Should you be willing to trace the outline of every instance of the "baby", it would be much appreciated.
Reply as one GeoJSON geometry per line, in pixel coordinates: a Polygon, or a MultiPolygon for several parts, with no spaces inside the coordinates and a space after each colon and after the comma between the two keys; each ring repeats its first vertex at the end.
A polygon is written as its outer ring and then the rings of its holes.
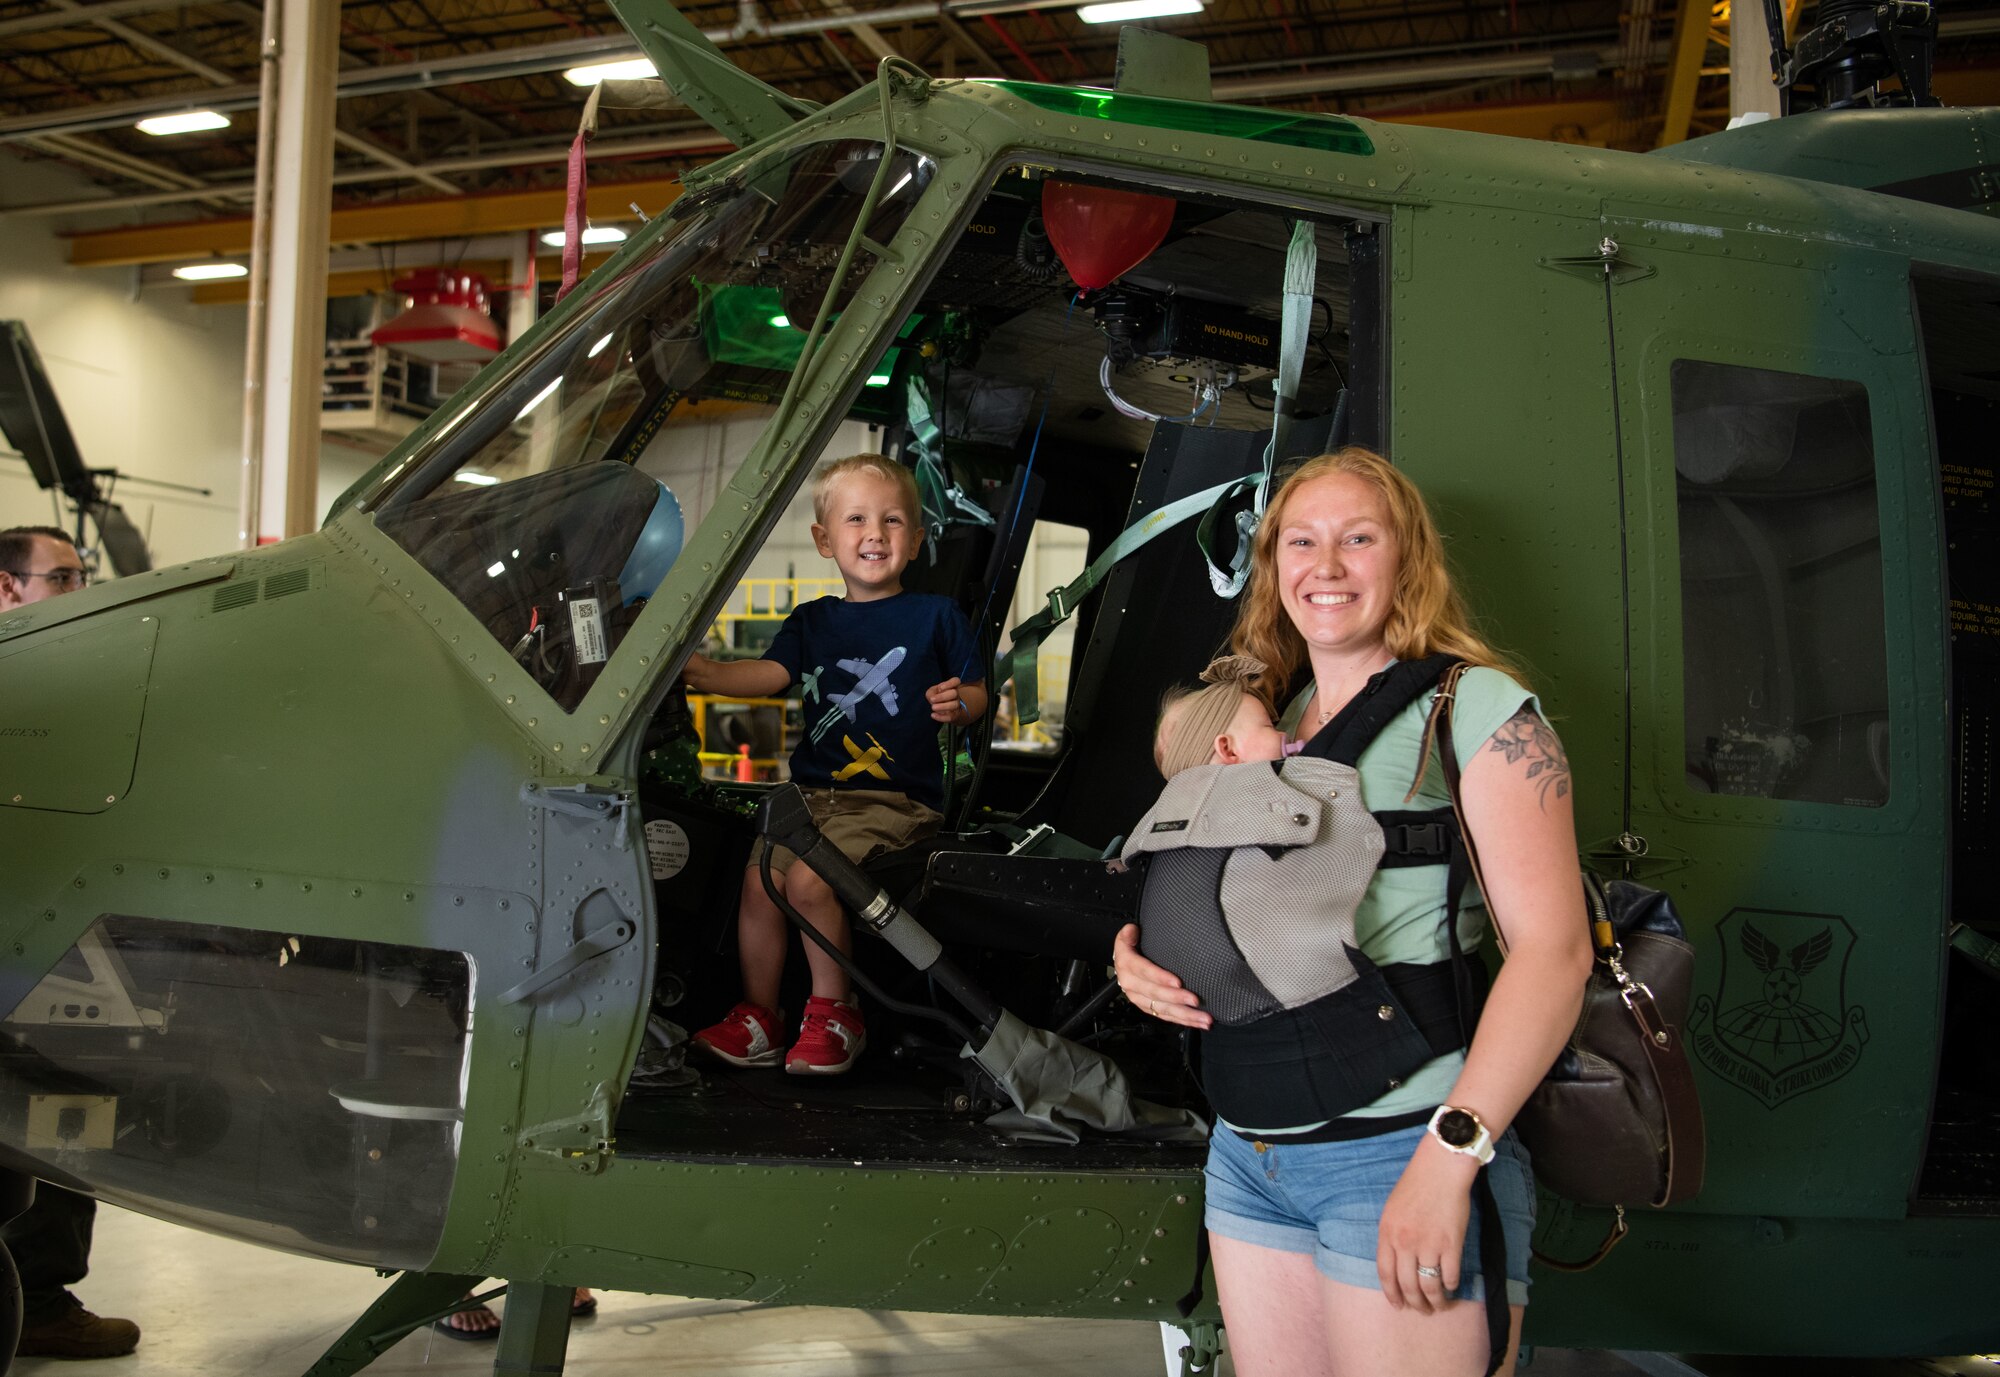
{"type": "Polygon", "coordinates": [[[1164,697],[1155,736],[1154,759],[1163,776],[1170,779],[1185,769],[1201,765],[1275,761],[1299,749],[1288,744],[1262,699],[1248,688],[1248,682],[1264,670],[1253,657],[1234,655],[1218,658],[1202,671],[1203,688],[1175,687],[1164,697]]]}

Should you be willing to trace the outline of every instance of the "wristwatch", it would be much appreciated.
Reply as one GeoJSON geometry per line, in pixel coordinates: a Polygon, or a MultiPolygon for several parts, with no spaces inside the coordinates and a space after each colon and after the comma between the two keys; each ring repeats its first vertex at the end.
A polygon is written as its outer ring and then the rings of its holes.
{"type": "Polygon", "coordinates": [[[1472,1110],[1448,1105],[1440,1105],[1427,1125],[1428,1134],[1448,1151],[1471,1157],[1482,1166],[1491,1162],[1495,1154],[1491,1134],[1477,1113],[1472,1110]]]}

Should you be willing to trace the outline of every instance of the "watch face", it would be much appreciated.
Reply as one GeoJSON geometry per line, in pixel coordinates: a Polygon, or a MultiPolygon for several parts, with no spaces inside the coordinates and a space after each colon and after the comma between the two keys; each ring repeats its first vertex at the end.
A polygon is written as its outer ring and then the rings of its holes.
{"type": "Polygon", "coordinates": [[[1479,1133],[1478,1123],[1471,1114],[1460,1110],[1451,1110],[1439,1117],[1437,1124],[1438,1135],[1447,1144],[1453,1147],[1467,1147],[1475,1141],[1479,1133]]]}

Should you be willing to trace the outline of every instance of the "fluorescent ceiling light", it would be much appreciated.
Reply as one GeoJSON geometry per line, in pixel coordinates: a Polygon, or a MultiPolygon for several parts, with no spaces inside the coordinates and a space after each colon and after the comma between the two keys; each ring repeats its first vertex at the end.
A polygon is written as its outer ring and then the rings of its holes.
{"type": "Polygon", "coordinates": [[[232,124],[229,116],[210,110],[197,110],[152,117],[139,121],[136,126],[141,131],[151,135],[163,136],[227,128],[232,124]]]}
{"type": "Polygon", "coordinates": [[[504,572],[506,567],[504,561],[497,561],[486,569],[488,578],[497,577],[504,572]]]}
{"type": "Polygon", "coordinates": [[[228,128],[232,122],[227,115],[212,110],[196,110],[146,118],[137,123],[136,128],[150,135],[163,136],[228,128]]]}
{"type": "MultiPolygon", "coordinates": [[[[604,244],[621,242],[628,238],[628,231],[616,226],[592,226],[586,228],[581,236],[581,243],[585,245],[604,244]]],[[[548,246],[558,248],[564,247],[566,242],[566,231],[556,230],[542,235],[542,242],[548,246]]]]}
{"type": "Polygon", "coordinates": [[[868,376],[865,385],[869,387],[883,387],[889,385],[892,376],[887,373],[878,373],[868,376]]]}
{"type": "Polygon", "coordinates": [[[650,79],[657,76],[656,67],[650,59],[640,57],[610,62],[581,66],[565,70],[563,76],[571,84],[583,87],[594,86],[606,80],[650,79]]]}
{"type": "Polygon", "coordinates": [[[490,486],[497,485],[501,480],[496,476],[477,471],[469,470],[455,474],[455,481],[474,486],[490,486]]]}
{"type": "Polygon", "coordinates": [[[770,327],[780,329],[790,328],[791,323],[787,315],[779,314],[769,318],[770,327]]]}
{"type": "Polygon", "coordinates": [[[1076,11],[1079,21],[1093,24],[1116,23],[1158,17],[1199,13],[1204,7],[1203,0],[1112,0],[1112,2],[1082,5],[1076,11]]]}
{"type": "Polygon", "coordinates": [[[587,358],[594,358],[608,346],[613,338],[613,334],[607,334],[598,340],[587,353],[587,358]]]}
{"type": "Polygon", "coordinates": [[[174,269],[172,275],[176,278],[188,281],[203,281],[240,278],[248,276],[248,269],[244,264],[229,262],[209,262],[185,265],[174,269]]]}

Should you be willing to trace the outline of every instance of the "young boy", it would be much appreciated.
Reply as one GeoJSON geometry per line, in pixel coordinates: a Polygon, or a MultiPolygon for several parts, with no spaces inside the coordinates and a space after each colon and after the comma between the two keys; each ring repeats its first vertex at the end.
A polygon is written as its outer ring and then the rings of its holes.
{"type": "MultiPolygon", "coordinates": [[[[803,733],[790,767],[825,837],[854,863],[913,844],[938,829],[945,768],[937,744],[939,724],[968,725],[988,706],[981,661],[971,627],[952,599],[902,590],[901,577],[923,538],[919,498],[911,472],[880,454],[864,454],[825,463],[813,477],[814,540],[820,556],[834,560],[845,585],[846,598],[823,597],[793,610],[761,660],[724,662],[693,654],[684,673],[693,691],[741,697],[771,696],[802,683],[803,733]]],[[[693,1035],[694,1045],[733,1065],[752,1067],[783,1065],[790,1074],[838,1074],[848,1070],[866,1044],[866,1031],[845,971],[814,943],[804,944],[813,983],[798,1037],[787,1051],[781,1044],[780,980],[790,940],[786,920],[764,891],[754,851],[739,906],[739,952],[745,995],[721,1021],[693,1035]]],[[[849,925],[835,896],[820,877],[783,848],[773,849],[772,866],[780,892],[840,951],[850,951],[849,925]]]]}
{"type": "Polygon", "coordinates": [[[1202,678],[1208,682],[1198,689],[1171,689],[1163,702],[1154,743],[1154,760],[1163,777],[1170,779],[1183,770],[1202,765],[1278,760],[1288,753],[1283,732],[1273,724],[1267,705],[1245,686],[1246,680],[1260,671],[1255,661],[1241,655],[1220,658],[1203,671],[1202,678]]]}

